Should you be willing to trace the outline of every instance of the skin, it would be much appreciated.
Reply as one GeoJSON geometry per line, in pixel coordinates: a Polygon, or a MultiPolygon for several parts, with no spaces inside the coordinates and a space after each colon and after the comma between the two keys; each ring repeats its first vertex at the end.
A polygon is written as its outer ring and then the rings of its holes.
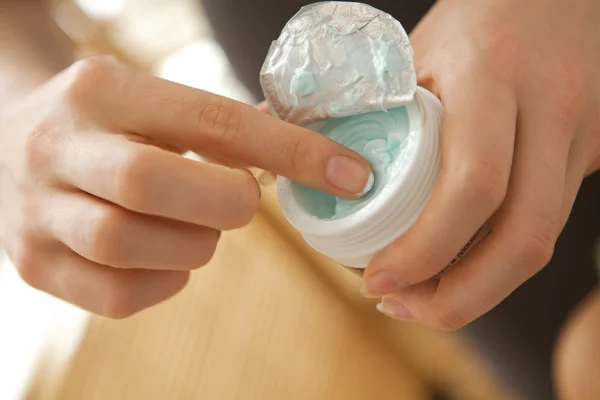
{"type": "MultiPolygon", "coordinates": [[[[3,55],[0,69],[0,236],[22,278],[33,286],[99,314],[115,318],[128,316],[172,296],[184,286],[191,270],[209,262],[222,231],[247,225],[257,209],[260,190],[254,178],[243,167],[256,166],[338,195],[354,198],[365,186],[370,168],[359,156],[314,133],[274,120],[262,111],[207,93],[141,74],[109,57],[91,57],[71,65],[70,50],[39,1],[0,0],[3,55]],[[180,157],[181,149],[191,149],[216,162],[206,165],[180,157]]],[[[492,308],[548,262],[583,178],[598,169],[600,149],[600,82],[597,71],[600,61],[600,2],[593,0],[478,0],[440,0],[411,36],[420,83],[442,98],[445,108],[443,127],[443,173],[433,197],[412,229],[379,254],[365,272],[364,295],[384,298],[379,309],[390,317],[415,321],[443,329],[458,329],[492,308]],[[432,279],[485,222],[492,232],[440,279],[432,279]]],[[[598,390],[595,374],[583,373],[598,370],[598,345],[600,298],[597,293],[571,321],[561,340],[557,358],[558,387],[565,399],[591,398],[598,390]]]]}
{"type": "Polygon", "coordinates": [[[444,104],[443,133],[443,173],[429,202],[415,225],[404,235],[378,254],[365,272],[363,294],[373,297],[383,297],[379,309],[390,317],[418,322],[441,329],[459,329],[494,307],[519,286],[545,266],[551,258],[556,240],[564,226],[583,178],[598,169],[600,150],[600,33],[600,2],[593,0],[530,0],[525,2],[516,0],[441,0],[430,12],[411,35],[420,83],[440,96],[444,104]],[[437,279],[433,279],[460,250],[475,232],[487,222],[491,233],[473,248],[464,259],[437,279]]]}
{"type": "Polygon", "coordinates": [[[268,170],[325,191],[351,198],[364,191],[371,168],[359,155],[313,132],[281,122],[262,111],[226,98],[143,74],[110,57],[94,56],[70,64],[70,51],[41,2],[4,0],[0,6],[2,56],[0,68],[0,239],[22,278],[31,285],[95,313],[114,318],[123,318],[168,298],[184,288],[191,271],[209,262],[216,248],[221,231],[239,228],[249,223],[259,206],[260,188],[252,174],[242,167],[251,166],[268,170]],[[198,162],[180,156],[182,149],[189,149],[219,163],[198,162]]]}

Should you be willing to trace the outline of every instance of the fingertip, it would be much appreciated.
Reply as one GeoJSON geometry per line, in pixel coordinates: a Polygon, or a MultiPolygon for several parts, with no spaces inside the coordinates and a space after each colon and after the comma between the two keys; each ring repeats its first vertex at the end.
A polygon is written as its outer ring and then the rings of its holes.
{"type": "Polygon", "coordinates": [[[374,179],[374,173],[370,169],[367,181],[365,187],[361,193],[360,192],[359,197],[363,197],[371,191],[374,185],[375,180],[374,179]]]}
{"type": "Polygon", "coordinates": [[[329,160],[326,166],[325,176],[328,182],[336,188],[346,193],[344,197],[355,198],[359,198],[364,196],[373,188],[374,182],[374,175],[371,167],[367,161],[345,155],[336,155],[329,160]]]}

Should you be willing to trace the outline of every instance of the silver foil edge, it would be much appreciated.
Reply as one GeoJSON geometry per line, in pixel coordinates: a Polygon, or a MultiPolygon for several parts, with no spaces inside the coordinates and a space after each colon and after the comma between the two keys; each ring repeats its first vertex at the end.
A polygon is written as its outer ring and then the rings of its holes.
{"type": "Polygon", "coordinates": [[[385,110],[405,104],[413,99],[417,84],[413,55],[408,36],[400,23],[389,14],[363,3],[326,1],[305,6],[285,25],[278,39],[272,43],[260,74],[260,81],[266,99],[274,116],[291,123],[302,125],[325,119],[338,118],[379,110],[385,110]]]}

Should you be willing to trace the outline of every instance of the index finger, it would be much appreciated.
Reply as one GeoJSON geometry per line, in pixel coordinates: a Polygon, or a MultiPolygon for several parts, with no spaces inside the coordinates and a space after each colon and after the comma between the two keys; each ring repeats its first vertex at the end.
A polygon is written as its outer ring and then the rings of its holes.
{"type": "Polygon", "coordinates": [[[166,143],[208,156],[215,155],[232,159],[270,171],[311,187],[345,197],[357,197],[364,193],[372,174],[370,164],[355,152],[315,132],[280,121],[252,107],[236,101],[200,90],[142,74],[130,70],[125,74],[126,84],[118,87],[119,93],[113,98],[121,111],[120,124],[122,129],[166,143]]]}

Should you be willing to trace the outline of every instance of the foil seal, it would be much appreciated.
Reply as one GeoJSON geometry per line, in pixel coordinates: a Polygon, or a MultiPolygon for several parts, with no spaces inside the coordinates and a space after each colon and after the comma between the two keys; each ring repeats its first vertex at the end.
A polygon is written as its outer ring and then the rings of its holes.
{"type": "Polygon", "coordinates": [[[389,14],[363,3],[328,1],[304,6],[283,28],[280,36],[271,46],[261,71],[260,80],[264,94],[274,116],[291,123],[301,125],[326,119],[339,118],[368,112],[385,110],[408,103],[413,99],[417,85],[413,54],[407,33],[399,22],[389,14]]]}

